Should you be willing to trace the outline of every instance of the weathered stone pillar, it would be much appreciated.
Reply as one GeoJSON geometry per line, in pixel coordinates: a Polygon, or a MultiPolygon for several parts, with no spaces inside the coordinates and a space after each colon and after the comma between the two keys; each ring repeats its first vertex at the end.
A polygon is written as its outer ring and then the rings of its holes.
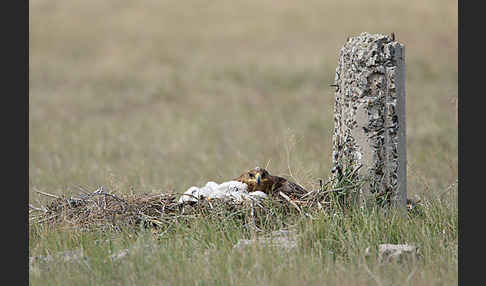
{"type": "Polygon", "coordinates": [[[334,108],[333,161],[333,175],[342,174],[343,170],[350,170],[362,166],[357,172],[359,178],[365,180],[365,184],[360,189],[361,198],[365,200],[371,197],[377,197],[385,202],[406,208],[406,175],[405,70],[404,46],[394,39],[394,35],[390,36],[378,34],[363,33],[358,36],[349,38],[341,50],[334,83],[336,88],[334,108]]]}

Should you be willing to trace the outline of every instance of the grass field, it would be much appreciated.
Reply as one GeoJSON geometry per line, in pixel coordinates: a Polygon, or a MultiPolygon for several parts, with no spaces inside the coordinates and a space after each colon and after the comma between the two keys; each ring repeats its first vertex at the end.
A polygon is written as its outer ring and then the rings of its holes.
{"type": "Polygon", "coordinates": [[[91,190],[101,185],[114,192],[182,192],[191,186],[200,186],[211,180],[221,182],[234,178],[249,168],[268,165],[270,172],[291,178],[308,188],[315,188],[319,178],[327,178],[330,172],[334,89],[328,85],[333,82],[339,51],[347,37],[362,33],[395,33],[406,49],[407,183],[408,197],[423,199],[429,207],[423,217],[410,220],[383,217],[373,213],[359,213],[335,218],[320,213],[313,222],[297,216],[294,221],[303,237],[297,251],[287,253],[272,249],[254,249],[243,254],[233,253],[232,247],[236,240],[252,236],[236,224],[197,220],[190,228],[183,226],[157,240],[147,233],[85,233],[74,230],[56,230],[30,225],[29,253],[33,257],[82,247],[92,261],[86,266],[59,263],[51,268],[30,271],[31,285],[229,285],[457,285],[457,184],[458,141],[456,104],[458,84],[457,1],[307,1],[303,4],[296,1],[127,1],[84,1],[30,0],[29,70],[29,202],[35,205],[49,200],[35,192],[40,191],[58,195],[75,193],[78,185],[91,190]],[[403,265],[386,265],[363,259],[364,249],[381,243],[413,243],[421,245],[423,260],[403,265]],[[105,262],[111,252],[132,246],[137,250],[121,263],[105,262]],[[142,245],[155,243],[155,250],[146,253],[142,245]]]}

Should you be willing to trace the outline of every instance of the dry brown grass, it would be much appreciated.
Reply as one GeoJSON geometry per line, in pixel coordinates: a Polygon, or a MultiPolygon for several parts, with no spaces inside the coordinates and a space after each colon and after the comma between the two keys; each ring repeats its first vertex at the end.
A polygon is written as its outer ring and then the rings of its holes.
{"type": "Polygon", "coordinates": [[[339,51],[347,36],[365,31],[387,33],[393,31],[406,46],[407,72],[407,128],[410,194],[419,193],[426,187],[417,177],[424,177],[432,187],[444,188],[457,178],[457,128],[452,100],[457,98],[457,5],[454,1],[366,2],[353,1],[348,3],[309,1],[304,6],[291,1],[252,1],[214,2],[186,1],[177,5],[170,1],[146,1],[142,4],[114,1],[36,1],[30,1],[30,70],[29,125],[30,187],[61,193],[76,184],[102,185],[113,175],[119,183],[139,189],[174,189],[181,191],[210,179],[222,181],[234,177],[248,168],[270,162],[269,169],[277,174],[289,175],[288,166],[293,167],[296,180],[308,185],[329,173],[331,144],[333,90],[327,85],[332,81],[339,51]],[[290,159],[284,151],[291,135],[296,138],[290,159]]]}

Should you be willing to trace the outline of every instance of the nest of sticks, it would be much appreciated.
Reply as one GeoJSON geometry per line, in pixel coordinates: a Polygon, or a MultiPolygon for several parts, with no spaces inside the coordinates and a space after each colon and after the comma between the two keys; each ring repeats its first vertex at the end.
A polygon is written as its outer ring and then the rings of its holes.
{"type": "Polygon", "coordinates": [[[180,195],[175,193],[167,194],[117,194],[107,191],[102,187],[90,193],[86,192],[76,196],[58,196],[44,192],[36,191],[41,195],[47,196],[51,199],[48,204],[39,206],[29,205],[29,220],[31,224],[43,224],[52,226],[65,225],[83,229],[91,229],[95,228],[120,230],[125,227],[141,225],[145,227],[156,228],[165,228],[176,222],[184,222],[200,217],[235,217],[241,219],[243,223],[251,224],[255,226],[276,213],[288,215],[292,213],[310,216],[309,210],[313,208],[321,209],[329,191],[322,191],[323,186],[321,182],[321,189],[309,192],[299,197],[293,196],[292,199],[282,193],[270,197],[263,201],[249,200],[238,202],[216,199],[208,200],[202,199],[197,202],[190,202],[178,203],[180,195]]]}
{"type": "MultiPolygon", "coordinates": [[[[243,224],[249,225],[255,228],[275,217],[287,217],[291,214],[300,214],[312,218],[312,212],[329,209],[335,201],[340,209],[349,209],[355,201],[355,195],[360,186],[353,177],[356,172],[352,172],[343,176],[330,178],[325,184],[320,180],[320,187],[303,195],[294,194],[290,197],[282,193],[272,195],[263,201],[249,200],[238,202],[219,199],[206,200],[202,199],[196,202],[190,202],[178,203],[181,194],[172,193],[168,194],[116,194],[105,190],[101,187],[91,193],[85,192],[75,197],[57,196],[43,192],[37,191],[39,194],[47,196],[52,199],[47,205],[38,207],[29,204],[29,222],[35,224],[46,224],[51,226],[68,225],[81,229],[109,229],[120,230],[125,227],[141,226],[146,227],[164,229],[176,223],[185,223],[200,217],[207,218],[214,217],[218,219],[235,218],[240,219],[243,224]]],[[[410,213],[418,210],[418,204],[411,200],[407,200],[407,208],[410,213]]]]}

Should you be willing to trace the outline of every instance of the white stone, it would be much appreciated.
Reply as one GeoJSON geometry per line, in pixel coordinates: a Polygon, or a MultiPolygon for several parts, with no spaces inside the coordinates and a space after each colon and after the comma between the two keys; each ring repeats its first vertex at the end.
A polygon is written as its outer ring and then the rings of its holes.
{"type": "Polygon", "coordinates": [[[273,246],[278,248],[290,250],[296,248],[298,243],[297,238],[296,231],[282,230],[275,231],[267,235],[258,237],[250,240],[246,239],[239,240],[232,248],[235,249],[243,250],[252,245],[259,245],[265,247],[273,246]]]}
{"type": "MultiPolygon", "coordinates": [[[[392,261],[401,262],[406,259],[418,259],[418,247],[414,245],[404,244],[380,244],[378,248],[378,257],[381,262],[388,262],[392,261]]],[[[365,255],[367,256],[371,254],[369,246],[365,251],[365,255]]]]}

